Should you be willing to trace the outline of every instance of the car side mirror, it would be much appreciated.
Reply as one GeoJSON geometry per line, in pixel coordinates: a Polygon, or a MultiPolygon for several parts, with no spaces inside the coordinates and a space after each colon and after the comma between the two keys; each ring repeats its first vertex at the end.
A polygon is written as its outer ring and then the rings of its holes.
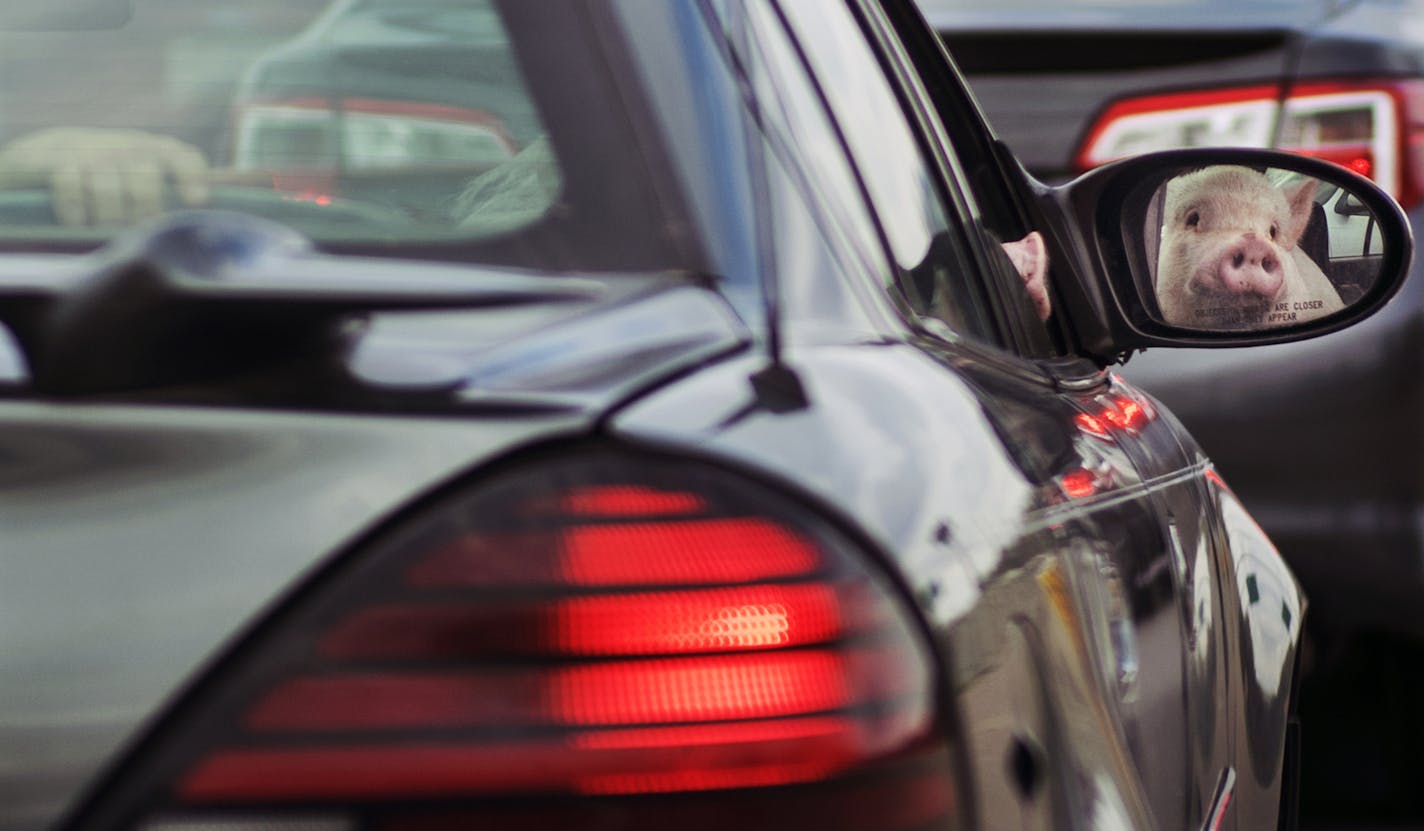
{"type": "Polygon", "coordinates": [[[1097,169],[1056,190],[1096,246],[1103,285],[1088,286],[1084,298],[1107,327],[1105,348],[1120,353],[1148,346],[1230,346],[1304,339],[1348,326],[1379,309],[1401,286],[1412,258],[1413,242],[1409,224],[1398,204],[1370,180],[1329,162],[1281,152],[1238,149],[1201,149],[1147,154],[1097,169]]]}

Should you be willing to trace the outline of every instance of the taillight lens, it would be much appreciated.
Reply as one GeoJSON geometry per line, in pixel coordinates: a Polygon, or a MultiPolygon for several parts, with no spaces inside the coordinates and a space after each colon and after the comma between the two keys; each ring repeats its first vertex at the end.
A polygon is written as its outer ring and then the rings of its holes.
{"type": "Polygon", "coordinates": [[[716,468],[601,452],[572,454],[505,472],[397,527],[332,567],[263,627],[175,713],[114,782],[114,807],[126,824],[155,829],[198,823],[213,831],[258,823],[273,830],[319,820],[337,830],[478,827],[511,822],[530,828],[581,827],[595,817],[599,828],[702,827],[709,816],[750,829],[800,827],[812,815],[823,828],[952,828],[958,813],[947,745],[932,704],[936,662],[897,594],[859,548],[818,515],[769,488],[716,468]]]}
{"type": "Polygon", "coordinates": [[[1148,151],[1190,147],[1220,146],[1273,147],[1329,160],[1371,178],[1407,208],[1424,197],[1424,163],[1419,160],[1424,127],[1424,81],[1385,81],[1302,82],[1284,91],[1275,84],[1144,96],[1116,101],[1095,121],[1075,159],[1080,170],[1148,151]]]}

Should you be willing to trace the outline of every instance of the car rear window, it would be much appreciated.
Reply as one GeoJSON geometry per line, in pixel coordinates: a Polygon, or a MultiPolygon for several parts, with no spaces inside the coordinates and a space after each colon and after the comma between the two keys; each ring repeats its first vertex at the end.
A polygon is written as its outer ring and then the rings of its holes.
{"type": "Polygon", "coordinates": [[[619,106],[631,99],[608,68],[588,25],[560,25],[551,11],[571,10],[570,4],[531,0],[112,0],[7,0],[0,12],[0,247],[39,243],[97,244],[152,214],[195,207],[239,210],[269,217],[325,243],[386,247],[450,244],[465,258],[509,260],[535,266],[610,268],[664,265],[656,220],[668,207],[656,204],[645,157],[635,150],[633,116],[619,106]]]}

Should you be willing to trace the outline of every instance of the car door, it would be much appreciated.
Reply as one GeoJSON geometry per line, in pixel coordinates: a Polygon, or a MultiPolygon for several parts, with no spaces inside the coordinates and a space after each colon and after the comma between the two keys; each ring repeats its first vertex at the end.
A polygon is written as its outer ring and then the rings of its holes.
{"type": "MultiPolygon", "coordinates": [[[[879,55],[851,36],[832,9],[804,0],[782,0],[780,6],[801,42],[881,221],[890,255],[908,279],[892,279],[881,286],[917,329],[917,344],[973,383],[1029,475],[1060,490],[1062,502],[1043,511],[1055,519],[1049,538],[1027,546],[1013,568],[1002,561],[987,590],[1002,592],[1014,614],[961,627],[950,645],[966,664],[959,698],[977,765],[981,809],[990,814],[1011,803],[1007,794],[1036,795],[1035,758],[1046,762],[1048,799],[1027,800],[1047,811],[1036,820],[1050,824],[1056,811],[1085,812],[1065,781],[1112,770],[1114,747],[1090,747],[1074,711],[1089,702],[1053,643],[1054,620],[1029,611],[1044,593],[1053,596],[1059,579],[1076,584],[1080,607],[1092,607],[1102,641],[1095,682],[1159,828],[1195,828],[1225,805],[1223,790],[1234,778],[1229,760],[1229,688],[1218,618],[1218,577],[1202,459],[1184,445],[1176,423],[1140,391],[1067,349],[1072,333],[1037,319],[994,246],[1034,226],[1033,211],[991,156],[960,152],[990,146],[972,109],[948,119],[920,80],[912,45],[896,35],[896,3],[855,3],[859,25],[880,47],[879,55]],[[920,248],[904,240],[914,226],[903,218],[906,181],[935,189],[958,259],[942,258],[931,291],[944,305],[917,302],[919,265],[900,252],[920,248]],[[1041,691],[1028,701],[1002,695],[1015,688],[1041,691]],[[1006,789],[992,772],[1014,770],[1006,789]],[[1037,576],[1023,583],[1024,565],[1037,576]]],[[[934,239],[934,210],[917,213],[932,218],[921,237],[934,239]]]]}
{"type": "MultiPolygon", "coordinates": [[[[1153,709],[1186,712],[1186,731],[1174,738],[1155,735],[1137,752],[1139,766],[1168,775],[1181,772],[1188,783],[1184,795],[1162,787],[1154,801],[1160,805],[1184,804],[1190,819],[1215,823],[1230,802],[1241,823],[1292,811],[1296,796],[1292,763],[1298,751],[1298,726],[1294,724],[1295,646],[1300,637],[1303,598],[1272,544],[1252,521],[1186,430],[1141,390],[1065,350],[1038,362],[1090,417],[1105,418],[1107,424],[1135,422],[1114,437],[1139,470],[1159,514],[1161,542],[1133,585],[1158,584],[1172,596],[1171,612],[1148,625],[1149,616],[1138,614],[1141,693],[1128,714],[1129,729],[1142,733],[1157,721],[1153,709]],[[1176,674],[1181,678],[1176,692],[1163,685],[1176,674]]],[[[1043,221],[1034,215],[1034,184],[989,129],[937,40],[926,36],[915,11],[897,0],[886,0],[887,17],[909,45],[905,54],[932,101],[930,108],[942,121],[977,122],[985,129],[953,131],[954,154],[987,223],[1009,226],[1043,221]]],[[[1055,344],[1072,344],[1072,331],[1055,331],[1055,344]]],[[[1135,601],[1134,609],[1149,607],[1148,591],[1135,601]]],[[[1061,268],[1053,279],[1072,279],[1074,275],[1061,268]]]]}

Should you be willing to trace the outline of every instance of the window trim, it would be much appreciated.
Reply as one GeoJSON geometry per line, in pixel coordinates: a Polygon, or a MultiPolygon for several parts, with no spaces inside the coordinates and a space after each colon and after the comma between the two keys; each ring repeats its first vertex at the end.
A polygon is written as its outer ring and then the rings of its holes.
{"type": "MultiPolygon", "coordinates": [[[[991,297],[994,320],[1000,331],[1000,347],[1018,357],[1031,360],[1056,359],[1071,354],[1063,346],[1056,324],[1011,314],[1022,298],[1017,286],[1007,285],[1015,275],[1005,274],[1003,259],[987,249],[994,242],[972,229],[984,227],[984,211],[933,98],[919,74],[920,69],[879,0],[848,0],[891,84],[946,197],[947,206],[955,209],[965,252],[976,260],[974,264],[985,277],[980,281],[991,297]]],[[[1004,189],[1015,210],[1014,222],[1025,223],[1029,212],[1022,195],[995,162],[996,184],[1004,189]]],[[[976,108],[973,119],[975,128],[992,141],[991,131],[976,108]]]]}
{"type": "MultiPolygon", "coordinates": [[[[876,288],[866,274],[877,267],[892,268],[887,241],[865,192],[865,185],[854,159],[849,153],[837,119],[828,107],[818,79],[807,64],[799,41],[788,27],[778,0],[760,0],[771,19],[768,24],[785,43],[830,132],[833,136],[838,157],[848,173],[858,197],[855,201],[827,196],[831,191],[818,185],[802,154],[791,149],[791,124],[784,125],[779,117],[768,118],[760,109],[762,103],[759,99],[751,115],[768,146],[792,174],[808,210],[820,226],[833,257],[840,261],[846,284],[880,337],[891,337],[904,332],[903,317],[893,298],[876,288]],[[866,224],[872,231],[876,242],[865,244],[847,226],[853,223],[866,224]]],[[[773,275],[779,308],[786,308],[785,275],[773,275]]],[[[711,20],[718,15],[709,5],[717,0],[697,0],[711,20]]],[[[740,62],[736,47],[724,42],[730,61],[740,62]]],[[[770,242],[763,242],[764,253],[770,252],[770,242]]],[[[743,10],[750,0],[739,0],[743,10]]],[[[776,100],[778,108],[785,103],[781,100],[776,100]]],[[[778,90],[778,97],[787,94],[778,90]]]]}
{"type": "MultiPolygon", "coordinates": [[[[1006,335],[997,301],[981,279],[976,279],[976,292],[982,296],[989,311],[989,332],[954,332],[948,337],[943,333],[947,327],[925,322],[939,319],[915,312],[901,290],[888,288],[883,279],[886,273],[902,279],[906,276],[896,257],[881,213],[878,209],[863,169],[844,130],[843,121],[826,92],[825,80],[807,53],[799,32],[784,8],[782,0],[764,0],[778,17],[785,36],[797,52],[803,71],[815,90],[820,106],[836,134],[841,154],[855,176],[863,210],[873,225],[880,249],[875,256],[887,268],[884,274],[862,275],[867,288],[892,306],[900,322],[912,332],[954,342],[978,341],[1005,351],[1013,351],[1006,335]]],[[[972,250],[968,242],[970,233],[965,221],[965,206],[945,186],[938,160],[929,153],[918,119],[906,110],[897,75],[888,73],[879,37],[866,30],[864,19],[853,1],[847,9],[881,70],[921,152],[923,160],[938,189],[939,200],[946,213],[947,228],[954,236],[954,251],[961,256],[972,250]]],[[[977,260],[963,264],[977,273],[985,267],[977,260]]]]}

